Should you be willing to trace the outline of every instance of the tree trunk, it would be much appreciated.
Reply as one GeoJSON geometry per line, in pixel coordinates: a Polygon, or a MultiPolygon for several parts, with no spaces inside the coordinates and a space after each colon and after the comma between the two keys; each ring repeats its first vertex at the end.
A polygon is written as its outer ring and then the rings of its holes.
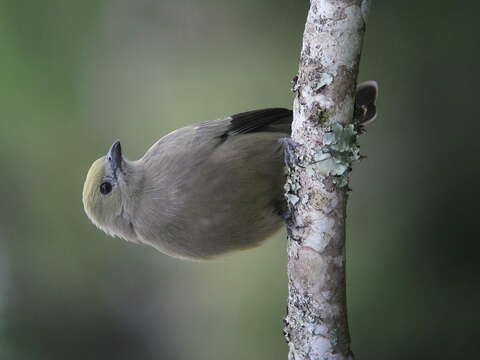
{"type": "Polygon", "coordinates": [[[288,268],[289,290],[287,314],[285,320],[285,337],[289,344],[289,360],[328,360],[353,359],[347,319],[345,269],[345,224],[349,173],[353,162],[359,159],[359,150],[356,140],[358,128],[353,123],[356,82],[368,8],[368,0],[312,0],[305,28],[298,75],[293,88],[295,93],[292,141],[286,144],[286,158],[289,169],[286,193],[290,208],[290,218],[288,222],[288,268]]]}

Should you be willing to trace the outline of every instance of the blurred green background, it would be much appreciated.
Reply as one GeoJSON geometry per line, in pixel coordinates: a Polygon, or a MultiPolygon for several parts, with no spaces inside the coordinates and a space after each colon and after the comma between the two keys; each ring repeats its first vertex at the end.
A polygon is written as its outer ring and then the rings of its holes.
{"type": "MultiPolygon", "coordinates": [[[[145,247],[106,237],[92,225],[84,215],[81,200],[82,181],[92,161],[104,154],[115,139],[121,139],[126,156],[137,159],[156,139],[177,127],[259,107],[291,106],[290,80],[295,74],[308,1],[82,0],[0,0],[0,359],[26,360],[95,359],[189,360],[286,359],[287,351],[281,332],[286,302],[285,234],[280,234],[258,249],[233,254],[211,263],[194,263],[172,259],[145,247]]],[[[355,166],[349,210],[348,237],[348,300],[353,347],[358,359],[471,359],[478,356],[479,344],[479,181],[480,127],[478,94],[480,42],[478,27],[479,1],[373,1],[359,80],[375,79],[380,83],[379,118],[361,140],[366,160],[355,166]]]]}

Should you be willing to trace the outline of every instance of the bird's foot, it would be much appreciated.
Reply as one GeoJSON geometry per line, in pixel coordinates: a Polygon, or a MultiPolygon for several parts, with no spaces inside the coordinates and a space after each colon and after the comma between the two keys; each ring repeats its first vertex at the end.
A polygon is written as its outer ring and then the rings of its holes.
{"type": "Polygon", "coordinates": [[[299,166],[300,166],[298,158],[296,154],[295,153],[296,149],[301,145],[297,143],[290,138],[286,137],[287,138],[280,138],[279,141],[282,144],[284,152],[284,158],[285,162],[288,167],[299,166]]]}

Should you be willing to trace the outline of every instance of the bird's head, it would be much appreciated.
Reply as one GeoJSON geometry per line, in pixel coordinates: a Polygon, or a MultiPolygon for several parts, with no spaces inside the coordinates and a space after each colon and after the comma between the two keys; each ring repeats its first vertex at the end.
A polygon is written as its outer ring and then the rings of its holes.
{"type": "Polygon", "coordinates": [[[94,162],[88,172],[83,189],[83,201],[85,212],[94,224],[109,235],[122,237],[126,238],[130,236],[131,224],[125,216],[126,201],[128,197],[128,191],[126,179],[128,175],[124,168],[128,165],[123,158],[120,142],[116,141],[110,148],[107,154],[94,162]]]}

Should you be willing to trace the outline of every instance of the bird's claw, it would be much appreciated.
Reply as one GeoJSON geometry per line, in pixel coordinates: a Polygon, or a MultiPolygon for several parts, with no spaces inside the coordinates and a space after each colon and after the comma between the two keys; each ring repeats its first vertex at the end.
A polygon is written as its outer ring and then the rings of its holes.
{"type": "Polygon", "coordinates": [[[301,145],[297,143],[290,138],[286,137],[287,138],[280,138],[279,141],[282,144],[284,152],[284,158],[285,162],[288,167],[299,166],[299,162],[298,158],[295,153],[296,149],[301,145]]]}

